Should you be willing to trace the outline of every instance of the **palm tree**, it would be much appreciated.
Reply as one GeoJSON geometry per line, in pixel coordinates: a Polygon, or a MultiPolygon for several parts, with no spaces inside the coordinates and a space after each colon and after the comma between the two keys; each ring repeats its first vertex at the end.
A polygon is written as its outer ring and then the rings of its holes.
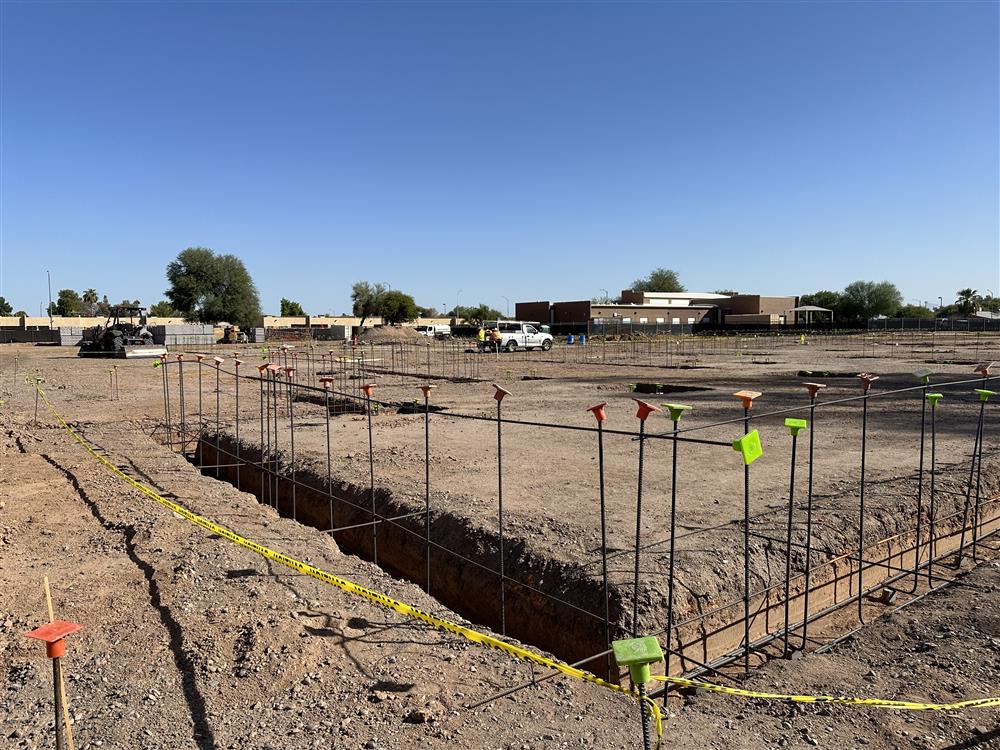
{"type": "Polygon", "coordinates": [[[972,314],[975,310],[978,299],[977,291],[971,288],[964,288],[957,292],[958,298],[956,301],[960,314],[968,316],[972,314]]]}
{"type": "Polygon", "coordinates": [[[81,298],[85,314],[91,316],[95,314],[98,301],[98,296],[96,290],[91,288],[84,291],[81,298]]]}

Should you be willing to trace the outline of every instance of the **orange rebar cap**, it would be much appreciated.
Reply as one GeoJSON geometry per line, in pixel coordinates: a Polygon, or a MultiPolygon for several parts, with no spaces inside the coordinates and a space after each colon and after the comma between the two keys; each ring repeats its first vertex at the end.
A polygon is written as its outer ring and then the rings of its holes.
{"type": "Polygon", "coordinates": [[[820,390],[827,387],[825,384],[807,382],[803,384],[805,386],[811,397],[815,398],[820,390]]]}
{"type": "Polygon", "coordinates": [[[633,397],[632,401],[635,401],[638,407],[636,416],[640,421],[645,422],[650,413],[663,411],[660,408],[645,401],[633,397]]]}
{"type": "Polygon", "coordinates": [[[335,379],[331,376],[322,376],[318,378],[322,384],[324,389],[329,390],[331,382],[335,379]]]}
{"type": "Polygon", "coordinates": [[[858,374],[857,377],[861,382],[864,392],[868,392],[873,382],[879,379],[880,376],[864,372],[858,374]]]}
{"type": "Polygon", "coordinates": [[[980,373],[984,377],[988,377],[991,373],[991,367],[995,363],[992,362],[988,363],[980,363],[973,372],[980,373]]]}
{"type": "Polygon", "coordinates": [[[511,395],[509,391],[495,383],[492,383],[495,390],[493,397],[498,402],[502,402],[503,398],[508,395],[511,395]]]}
{"type": "Polygon", "coordinates": [[[425,397],[425,398],[429,398],[431,391],[438,386],[430,384],[426,384],[419,386],[425,397]]]}
{"type": "Polygon", "coordinates": [[[740,399],[742,406],[746,409],[751,409],[753,405],[754,400],[763,394],[759,392],[747,390],[742,390],[733,394],[736,398],[740,399]]]}
{"type": "Polygon", "coordinates": [[[225,360],[220,357],[216,356],[212,359],[217,365],[221,365],[225,360]]]}
{"type": "Polygon", "coordinates": [[[361,386],[362,390],[367,398],[371,398],[375,386],[376,385],[372,383],[368,383],[361,386]]]}
{"type": "Polygon", "coordinates": [[[204,359],[205,355],[200,353],[196,353],[198,354],[195,354],[196,359],[200,362],[204,359]]]}
{"type": "Polygon", "coordinates": [[[598,423],[605,421],[607,417],[605,408],[607,405],[606,401],[589,408],[588,411],[592,412],[598,423]]]}
{"type": "Polygon", "coordinates": [[[25,634],[27,637],[45,641],[47,657],[51,659],[62,657],[65,653],[65,636],[82,629],[83,625],[65,620],[54,620],[25,634]]]}

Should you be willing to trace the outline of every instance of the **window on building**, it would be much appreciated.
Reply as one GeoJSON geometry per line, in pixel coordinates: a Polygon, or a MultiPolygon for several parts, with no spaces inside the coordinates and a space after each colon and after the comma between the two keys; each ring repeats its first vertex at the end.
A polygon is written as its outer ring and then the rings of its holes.
{"type": "Polygon", "coordinates": [[[644,317],[640,317],[639,319],[639,323],[641,324],[645,324],[648,323],[648,318],[644,317]]]}
{"type": "Polygon", "coordinates": [[[657,317],[656,319],[656,323],[659,324],[661,324],[665,322],[665,319],[662,317],[657,317]]]}

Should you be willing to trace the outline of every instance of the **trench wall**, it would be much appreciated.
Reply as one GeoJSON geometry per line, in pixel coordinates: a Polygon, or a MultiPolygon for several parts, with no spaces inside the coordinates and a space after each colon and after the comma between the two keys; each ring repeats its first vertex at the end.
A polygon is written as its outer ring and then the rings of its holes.
{"type": "MultiPolygon", "coordinates": [[[[371,524],[371,510],[370,489],[334,479],[328,486],[325,468],[297,464],[293,486],[290,466],[279,464],[279,477],[259,468],[263,456],[259,446],[237,442],[226,434],[217,436],[204,434],[194,451],[206,475],[220,478],[276,507],[280,514],[321,530],[355,526],[333,534],[341,550],[373,561],[375,546],[371,524]]],[[[519,539],[505,539],[505,566],[536,591],[507,578],[505,587],[506,634],[549,652],[566,661],[574,662],[606,650],[603,614],[604,601],[601,583],[584,576],[575,567],[532,554],[519,539]]],[[[495,571],[499,565],[499,536],[471,525],[467,518],[430,510],[430,594],[466,619],[500,632],[500,577],[495,571]]],[[[423,515],[378,524],[377,541],[378,565],[394,576],[427,586],[427,566],[424,519],[423,515]]],[[[375,503],[378,515],[387,519],[414,513],[414,506],[396,501],[390,491],[375,487],[375,503]]],[[[622,601],[612,588],[610,606],[612,623],[621,620],[622,601]]],[[[264,462],[275,458],[263,455],[264,462]]]]}

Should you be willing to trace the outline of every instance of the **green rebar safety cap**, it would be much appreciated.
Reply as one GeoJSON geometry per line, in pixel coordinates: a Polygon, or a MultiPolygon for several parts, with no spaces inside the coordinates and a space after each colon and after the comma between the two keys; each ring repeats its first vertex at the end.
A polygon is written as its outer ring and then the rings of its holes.
{"type": "Polygon", "coordinates": [[[630,672],[630,676],[635,685],[644,684],[650,680],[650,665],[663,660],[663,655],[657,639],[652,636],[637,638],[612,641],[612,647],[616,662],[620,666],[627,666],[630,672]]]}
{"type": "Polygon", "coordinates": [[[938,401],[943,398],[943,393],[927,393],[926,396],[927,399],[933,407],[936,407],[938,401]]]}
{"type": "Polygon", "coordinates": [[[997,395],[997,392],[991,390],[983,389],[973,389],[979,396],[980,400],[984,402],[988,400],[990,396],[997,395]]]}
{"type": "Polygon", "coordinates": [[[789,428],[790,433],[793,437],[797,436],[799,432],[807,427],[807,420],[798,418],[786,418],[784,421],[785,426],[789,428]]]}
{"type": "Polygon", "coordinates": [[[754,430],[733,442],[733,449],[741,453],[745,464],[749,465],[762,456],[762,448],[758,431],[754,430]]]}
{"type": "Polygon", "coordinates": [[[692,409],[692,406],[683,405],[679,404],[663,403],[662,406],[668,410],[672,421],[679,422],[682,416],[684,411],[692,409]]]}

